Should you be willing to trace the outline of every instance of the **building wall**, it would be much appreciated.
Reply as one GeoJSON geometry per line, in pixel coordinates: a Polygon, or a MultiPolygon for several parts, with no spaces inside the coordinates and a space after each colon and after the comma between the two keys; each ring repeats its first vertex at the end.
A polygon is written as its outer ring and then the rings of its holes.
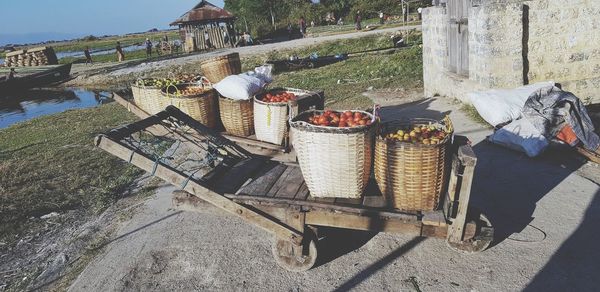
{"type": "Polygon", "coordinates": [[[481,85],[470,80],[454,74],[446,72],[448,54],[447,43],[447,29],[446,8],[439,6],[423,9],[422,18],[423,46],[423,57],[424,87],[426,96],[445,95],[460,99],[466,102],[466,94],[470,91],[477,89],[484,89],[481,85]]]}
{"type": "Polygon", "coordinates": [[[469,12],[469,78],[487,88],[515,87],[523,84],[523,62],[522,51],[523,45],[522,6],[521,1],[509,1],[501,3],[493,3],[472,7],[469,12]]]}
{"type": "Polygon", "coordinates": [[[467,92],[489,88],[512,88],[528,83],[550,80],[563,84],[563,89],[573,92],[583,100],[589,102],[600,102],[600,0],[473,0],[474,5],[469,12],[469,78],[461,77],[446,72],[445,67],[447,60],[447,17],[445,7],[431,7],[423,10],[423,47],[425,92],[427,96],[444,95],[466,101],[465,96],[467,92]]]}
{"type": "Polygon", "coordinates": [[[562,84],[564,89],[572,92],[584,101],[600,103],[600,0],[533,0],[523,2],[529,9],[529,35],[528,58],[530,66],[528,76],[529,82],[535,82],[547,80],[553,80],[562,84]]]}

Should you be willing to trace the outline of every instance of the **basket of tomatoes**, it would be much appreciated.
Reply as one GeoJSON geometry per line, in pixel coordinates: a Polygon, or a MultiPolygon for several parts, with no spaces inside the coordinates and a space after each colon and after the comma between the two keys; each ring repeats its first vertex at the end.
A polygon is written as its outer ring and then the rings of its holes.
{"type": "Polygon", "coordinates": [[[440,121],[429,119],[415,119],[403,121],[395,121],[383,124],[380,129],[375,142],[374,174],[378,185],[386,200],[393,208],[408,211],[429,211],[437,209],[448,175],[449,147],[451,143],[453,132],[453,125],[447,116],[444,120],[440,121]]]}
{"type": "Polygon", "coordinates": [[[254,96],[254,126],[257,140],[280,145],[288,135],[288,122],[292,107],[296,104],[296,100],[301,96],[310,94],[310,92],[301,90],[286,88],[275,88],[254,96]]]}
{"type": "Polygon", "coordinates": [[[302,113],[290,120],[291,131],[294,138],[292,142],[297,156],[304,179],[312,197],[353,198],[360,198],[368,182],[372,161],[373,140],[375,135],[376,121],[374,114],[357,110],[350,111],[310,110],[302,113]]]}
{"type": "Polygon", "coordinates": [[[211,128],[217,127],[218,107],[218,94],[215,89],[213,89],[209,82],[205,80],[207,82],[191,83],[186,83],[168,86],[162,89],[162,97],[167,100],[167,104],[174,105],[192,118],[211,128]]]}

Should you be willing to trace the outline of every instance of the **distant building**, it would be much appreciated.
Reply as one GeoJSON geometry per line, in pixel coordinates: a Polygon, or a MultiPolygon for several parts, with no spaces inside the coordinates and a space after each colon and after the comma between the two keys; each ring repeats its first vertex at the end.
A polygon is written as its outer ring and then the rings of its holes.
{"type": "Polygon", "coordinates": [[[443,0],[438,2],[438,6],[423,9],[423,38],[424,82],[426,95],[431,96],[437,94],[449,96],[464,100],[468,91],[492,88],[510,88],[536,82],[550,80],[561,84],[565,90],[571,91],[584,101],[600,102],[600,1],[560,0],[443,0]]]}
{"type": "Polygon", "coordinates": [[[192,38],[195,43],[195,47],[200,50],[215,48],[231,47],[234,45],[236,36],[234,28],[235,15],[206,1],[202,1],[169,25],[174,26],[178,26],[181,39],[187,44],[192,38]]]}

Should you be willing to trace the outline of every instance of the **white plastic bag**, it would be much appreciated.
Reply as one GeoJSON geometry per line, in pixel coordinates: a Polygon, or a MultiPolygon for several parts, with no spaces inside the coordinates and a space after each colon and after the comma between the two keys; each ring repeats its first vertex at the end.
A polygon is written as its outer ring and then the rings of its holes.
{"type": "Polygon", "coordinates": [[[262,89],[266,83],[266,82],[255,76],[251,76],[250,74],[245,73],[243,74],[235,75],[231,75],[225,78],[219,82],[213,85],[213,86],[222,96],[236,100],[248,100],[262,89]]]}
{"type": "Polygon", "coordinates": [[[488,140],[496,144],[524,153],[530,157],[535,157],[542,153],[549,144],[548,140],[537,130],[533,124],[524,118],[522,119],[516,120],[498,130],[492,135],[488,137],[488,140]]]}
{"type": "Polygon", "coordinates": [[[257,74],[256,78],[257,77],[264,81],[265,83],[269,83],[273,81],[272,76],[272,72],[273,66],[271,65],[261,65],[263,66],[256,67],[253,71],[257,74]]]}
{"type": "Polygon", "coordinates": [[[476,109],[481,117],[487,122],[493,126],[512,121],[521,117],[521,113],[525,103],[530,95],[539,89],[548,86],[552,86],[556,83],[552,81],[546,81],[520,87],[513,89],[496,89],[469,93],[468,98],[476,109]]]}

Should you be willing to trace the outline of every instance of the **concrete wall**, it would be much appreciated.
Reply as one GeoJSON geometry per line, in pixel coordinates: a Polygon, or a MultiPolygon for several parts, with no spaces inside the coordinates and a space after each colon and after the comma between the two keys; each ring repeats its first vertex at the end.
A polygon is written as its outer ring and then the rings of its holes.
{"type": "Polygon", "coordinates": [[[503,1],[503,3],[491,3],[471,8],[469,12],[469,79],[473,80],[487,88],[494,88],[515,87],[523,84],[523,63],[522,50],[523,46],[522,4],[515,1],[503,1]]]}
{"type": "Polygon", "coordinates": [[[466,101],[465,93],[488,88],[513,88],[524,84],[548,80],[553,80],[562,84],[564,89],[573,92],[583,100],[589,102],[600,102],[600,0],[473,0],[474,5],[469,12],[469,77],[462,77],[446,72],[447,52],[447,16],[445,7],[431,7],[423,10],[423,47],[425,92],[427,96],[444,95],[466,101]]]}
{"type": "Polygon", "coordinates": [[[475,89],[483,89],[484,87],[477,83],[452,73],[446,71],[448,54],[447,43],[447,27],[446,8],[439,6],[423,9],[422,18],[423,46],[423,64],[425,96],[443,95],[457,98],[466,102],[466,94],[475,89]]]}
{"type": "Polygon", "coordinates": [[[528,58],[530,66],[528,76],[530,82],[553,80],[562,84],[564,89],[575,93],[580,99],[587,101],[600,102],[600,0],[533,0],[523,2],[529,9],[529,35],[528,58]]]}

